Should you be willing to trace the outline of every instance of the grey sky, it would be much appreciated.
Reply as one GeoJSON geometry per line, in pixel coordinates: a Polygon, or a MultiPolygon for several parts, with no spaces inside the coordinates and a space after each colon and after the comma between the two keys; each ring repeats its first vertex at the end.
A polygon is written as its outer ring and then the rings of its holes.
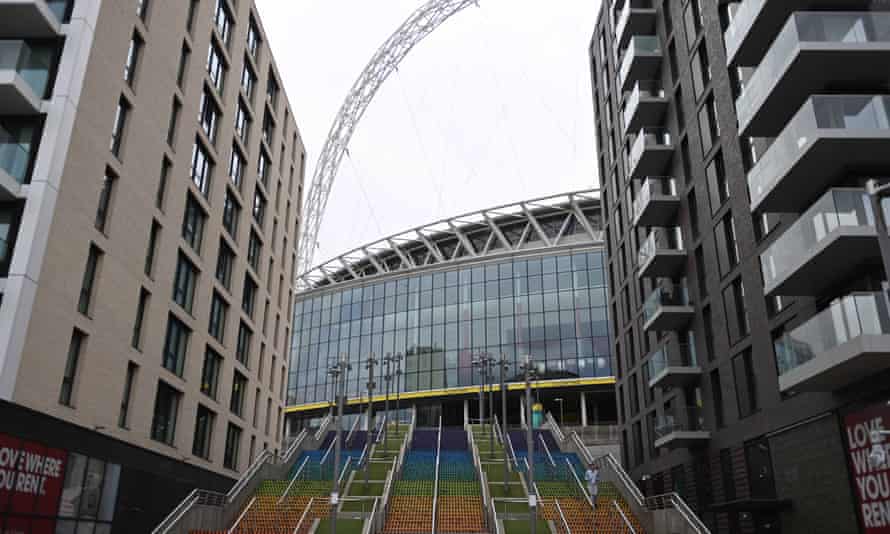
{"type": "MultiPolygon", "coordinates": [[[[598,184],[587,49],[600,2],[596,0],[480,0],[479,4],[455,16],[412,51],[396,73],[382,87],[357,130],[339,172],[323,222],[313,265],[375,239],[452,215],[529,198],[594,187],[598,184]]],[[[308,151],[307,186],[331,123],[351,85],[378,47],[423,0],[256,0],[308,151]]]]}

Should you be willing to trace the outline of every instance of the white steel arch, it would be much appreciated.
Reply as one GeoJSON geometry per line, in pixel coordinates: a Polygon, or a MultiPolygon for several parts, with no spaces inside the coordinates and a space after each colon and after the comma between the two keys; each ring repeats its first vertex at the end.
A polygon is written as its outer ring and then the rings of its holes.
{"type": "Polygon", "coordinates": [[[413,47],[452,16],[471,5],[478,5],[477,0],[430,0],[412,14],[380,47],[354,83],[334,120],[316,166],[303,210],[304,218],[299,242],[297,274],[302,275],[310,268],[316,245],[316,240],[326,206],[341,160],[348,150],[348,145],[357,125],[379,88],[413,47]]]}

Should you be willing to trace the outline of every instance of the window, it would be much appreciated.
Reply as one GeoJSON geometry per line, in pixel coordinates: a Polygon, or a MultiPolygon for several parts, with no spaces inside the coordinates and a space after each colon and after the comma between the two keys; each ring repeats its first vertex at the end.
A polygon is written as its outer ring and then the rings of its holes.
{"type": "Polygon", "coordinates": [[[111,137],[110,145],[110,149],[113,155],[119,159],[121,155],[121,151],[126,124],[131,107],[123,96],[119,100],[115,115],[111,137]]]}
{"type": "Polygon", "coordinates": [[[235,258],[235,254],[225,242],[224,240],[220,240],[220,244],[216,268],[216,278],[227,290],[231,290],[231,279],[235,258]]]}
{"type": "Polygon", "coordinates": [[[241,80],[241,86],[248,100],[252,101],[255,88],[257,82],[257,78],[252,69],[249,63],[245,58],[242,71],[241,80]]]}
{"type": "MultiPolygon", "coordinates": [[[[268,186],[268,180],[269,172],[271,164],[269,157],[266,153],[265,149],[261,149],[258,161],[258,176],[260,180],[264,186],[268,186]]],[[[264,127],[264,140],[267,135],[267,131],[264,127]]]]}
{"type": "Polygon", "coordinates": [[[89,315],[91,302],[92,299],[96,276],[103,253],[99,248],[91,244],[89,249],[88,256],[82,281],[82,285],[79,297],[78,310],[82,315],[89,315]]]}
{"type": "Polygon", "coordinates": [[[234,371],[232,390],[230,401],[230,409],[232,413],[240,417],[243,415],[243,407],[245,395],[247,387],[247,378],[237,371],[234,371]]]}
{"type": "Polygon", "coordinates": [[[270,431],[271,415],[271,398],[267,398],[265,418],[265,434],[268,435],[270,431]]]}
{"type": "Polygon", "coordinates": [[[225,327],[228,310],[228,305],[219,293],[214,292],[211,303],[210,317],[208,333],[222,344],[225,336],[225,327]]]}
{"type": "Polygon", "coordinates": [[[123,394],[119,413],[118,426],[125,429],[129,428],[129,424],[128,422],[130,401],[131,399],[135,383],[136,376],[139,366],[132,362],[128,362],[125,381],[123,394]]]}
{"type": "Polygon", "coordinates": [[[136,317],[134,323],[131,342],[131,346],[135,349],[140,350],[142,346],[142,336],[145,317],[151,295],[149,291],[144,288],[140,288],[139,300],[138,301],[136,317]]]}
{"type": "Polygon", "coordinates": [[[734,220],[731,212],[727,212],[715,227],[714,232],[718,258],[721,273],[722,277],[728,275],[734,267],[738,264],[739,258],[738,246],[734,224],[734,220]]]}
{"type": "Polygon", "coordinates": [[[259,31],[252,17],[249,22],[249,26],[247,36],[247,50],[254,59],[258,58],[259,49],[262,42],[259,33],[259,31]]]}
{"type": "Polygon", "coordinates": [[[698,217],[697,200],[695,186],[690,191],[687,197],[688,208],[690,228],[693,239],[696,239],[699,235],[699,224],[698,217]]]}
{"type": "MultiPolygon", "coordinates": [[[[274,127],[274,122],[271,115],[267,109],[264,113],[262,130],[263,134],[263,139],[269,147],[273,147],[274,127]]],[[[261,157],[260,166],[260,175],[263,176],[262,170],[268,167],[269,163],[267,160],[264,164],[261,157]]]]}
{"type": "Polygon", "coordinates": [[[713,361],[715,355],[715,351],[713,327],[713,319],[711,307],[708,305],[703,308],[703,325],[707,352],[709,361],[713,361]]]}
{"type": "Polygon", "coordinates": [[[196,253],[200,253],[205,225],[207,216],[203,209],[198,202],[191,194],[187,194],[187,198],[182,227],[182,237],[196,253]]]}
{"type": "Polygon", "coordinates": [[[255,391],[252,422],[254,428],[258,428],[258,424],[259,404],[261,393],[261,391],[258,387],[255,391]]]}
{"type": "Polygon", "coordinates": [[[160,235],[161,227],[159,223],[154,219],[151,227],[144,268],[145,275],[151,277],[153,272],[154,260],[160,235]]]}
{"type": "Polygon", "coordinates": [[[758,408],[756,385],[751,350],[749,349],[734,357],[732,361],[734,378],[740,418],[744,418],[756,412],[758,408]]]}
{"type": "Polygon", "coordinates": [[[197,410],[192,452],[195,456],[209,460],[212,440],[212,433],[215,421],[215,413],[199,403],[197,410]]]}
{"type": "Polygon", "coordinates": [[[238,459],[242,430],[238,427],[230,422],[228,426],[225,445],[224,460],[224,467],[233,470],[237,470],[238,464],[238,459]]]}
{"type": "Polygon", "coordinates": [[[202,393],[215,400],[218,394],[218,388],[220,373],[223,362],[223,358],[215,351],[207,346],[205,353],[205,357],[202,370],[202,376],[200,389],[202,393]]]}
{"type": "Polygon", "coordinates": [[[98,231],[105,233],[111,205],[113,189],[117,178],[109,169],[106,169],[101,188],[94,225],[98,231]]]}
{"type": "Polygon", "coordinates": [[[225,65],[222,58],[222,53],[214,42],[211,42],[208,53],[207,70],[211,81],[213,85],[220,94],[222,94],[224,83],[226,66],[225,65]]]}
{"type": "Polygon", "coordinates": [[[696,271],[698,283],[699,295],[702,300],[708,295],[707,278],[707,274],[704,257],[703,246],[700,245],[695,251],[695,259],[696,271]]]}
{"type": "Polygon", "coordinates": [[[230,191],[227,191],[223,211],[223,226],[232,238],[232,239],[237,241],[237,236],[238,222],[241,209],[233,195],[230,191]]]}
{"type": "Polygon", "coordinates": [[[201,99],[199,120],[202,128],[210,142],[215,144],[216,140],[220,111],[213,97],[205,89],[201,99]]]}
{"type": "Polygon", "coordinates": [[[163,357],[163,367],[170,371],[178,376],[182,376],[187,350],[189,339],[191,332],[186,325],[171,314],[168,318],[168,324],[165,339],[163,357]]]}
{"type": "Polygon", "coordinates": [[[189,33],[193,33],[195,19],[200,0],[190,0],[187,18],[187,29],[189,33]]]}
{"type": "Polygon", "coordinates": [[[172,104],[171,112],[168,124],[167,143],[171,148],[174,147],[177,130],[178,119],[181,112],[182,105],[177,96],[174,96],[172,104]]]}
{"type": "Polygon", "coordinates": [[[713,95],[709,96],[706,104],[699,110],[699,124],[701,141],[703,154],[706,155],[720,136],[720,131],[717,117],[715,101],[713,95]]]}
{"type": "Polygon", "coordinates": [[[244,322],[240,322],[239,330],[236,348],[236,359],[246,367],[249,367],[249,361],[252,333],[249,327],[244,322]]]}
{"type": "Polygon", "coordinates": [[[193,182],[205,198],[209,197],[210,187],[210,179],[212,172],[212,163],[206,149],[200,140],[196,139],[193,149],[191,173],[191,178],[193,182]]]}
{"type": "Polygon", "coordinates": [[[729,198],[729,185],[726,178],[722,152],[718,151],[706,170],[709,195],[712,214],[716,213],[729,198]]]}
{"type": "Polygon", "coordinates": [[[237,145],[233,145],[230,159],[229,172],[229,177],[233,185],[240,191],[243,179],[245,166],[245,160],[237,145]]]}
{"type": "Polygon", "coordinates": [[[148,12],[149,0],[137,0],[137,16],[144,22],[146,21],[148,12]]]}
{"type": "Polygon", "coordinates": [[[178,391],[162,381],[159,381],[157,390],[152,423],[151,434],[152,439],[172,446],[175,440],[175,433],[179,406],[181,402],[182,394],[178,391]]]}
{"type": "Polygon", "coordinates": [[[196,266],[188,259],[186,255],[180,252],[178,256],[177,267],[174,281],[173,292],[173,300],[185,310],[190,313],[192,312],[195,290],[197,283],[198,271],[196,266]]]}
{"type": "Polygon", "coordinates": [[[217,31],[223,43],[228,47],[230,43],[232,26],[233,24],[232,19],[226,7],[225,0],[216,0],[215,15],[214,20],[217,31]]]}
{"type": "Polygon", "coordinates": [[[128,85],[132,86],[135,78],[136,69],[141,51],[144,43],[141,37],[135,31],[131,39],[124,70],[124,80],[128,85]]]}
{"type": "Polygon", "coordinates": [[[702,42],[694,53],[691,62],[691,68],[694,91],[696,102],[700,99],[705,89],[711,78],[711,74],[705,41],[702,42]]]}
{"type": "Polygon", "coordinates": [[[60,391],[59,403],[66,406],[72,406],[73,395],[80,356],[87,335],[79,330],[75,329],[72,334],[69,344],[69,348],[60,391]]]}
{"type": "Polygon", "coordinates": [[[268,77],[267,88],[267,97],[271,104],[274,109],[277,105],[277,101],[279,92],[279,85],[273,71],[270,69],[268,77]]]}
{"type": "Polygon", "coordinates": [[[701,28],[702,24],[698,0],[691,0],[684,10],[684,21],[687,44],[688,48],[692,47],[701,28]]]}
{"type": "Polygon", "coordinates": [[[180,88],[184,87],[191,51],[187,43],[183,42],[181,50],[181,54],[177,74],[177,84],[180,88]]]}
{"type": "Polygon", "coordinates": [[[247,144],[249,140],[250,120],[248,113],[242,101],[240,99],[235,117],[235,132],[244,144],[247,144]]]}
{"type": "Polygon", "coordinates": [[[734,344],[749,333],[749,325],[747,311],[744,300],[744,288],[741,278],[736,278],[729,287],[724,290],[723,295],[729,337],[730,343],[734,344]]]}
{"type": "Polygon", "coordinates": [[[250,276],[246,272],[242,298],[242,309],[249,317],[253,318],[255,309],[256,294],[258,289],[257,285],[250,276]]]}
{"type": "Polygon", "coordinates": [[[251,229],[248,245],[248,250],[247,257],[249,263],[255,272],[259,272],[259,266],[262,249],[262,243],[258,235],[251,229]]]}
{"type": "Polygon", "coordinates": [[[723,405],[722,388],[719,374],[719,370],[715,369],[710,374],[710,383],[713,400],[713,405],[715,420],[717,428],[723,428],[725,424],[724,420],[723,405]]]}
{"type": "Polygon", "coordinates": [[[266,209],[266,200],[260,188],[256,186],[254,194],[253,211],[252,211],[254,219],[261,228],[263,226],[266,209]]]}

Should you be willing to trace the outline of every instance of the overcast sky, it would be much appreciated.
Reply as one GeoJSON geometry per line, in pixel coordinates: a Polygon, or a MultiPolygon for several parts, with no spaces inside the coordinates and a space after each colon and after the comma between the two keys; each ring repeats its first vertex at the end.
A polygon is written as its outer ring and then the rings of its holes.
{"type": "MultiPolygon", "coordinates": [[[[587,48],[600,0],[480,0],[478,5],[456,15],[418,45],[381,88],[352,138],[349,155],[341,165],[319,235],[313,266],[378,238],[461,213],[531,198],[598,186],[587,48]]],[[[349,89],[375,51],[424,0],[256,0],[308,153],[306,184],[307,191],[318,156],[332,122],[349,89]]]]}

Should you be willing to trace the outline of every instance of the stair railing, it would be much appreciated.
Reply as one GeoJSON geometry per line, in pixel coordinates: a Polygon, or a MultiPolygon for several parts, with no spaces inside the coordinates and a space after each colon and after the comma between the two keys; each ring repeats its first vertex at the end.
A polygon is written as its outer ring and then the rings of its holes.
{"type": "Polygon", "coordinates": [[[646,498],[646,505],[649,510],[675,509],[687,524],[689,531],[699,534],[710,534],[710,530],[688,506],[684,499],[675,492],[669,493],[646,498]]]}
{"type": "Polygon", "coordinates": [[[555,435],[559,441],[561,443],[565,441],[565,435],[551,413],[547,411],[546,415],[546,419],[551,430],[555,435]]]}
{"type": "Polygon", "coordinates": [[[315,499],[313,496],[310,500],[303,512],[292,534],[298,534],[299,530],[306,518],[308,513],[313,505],[315,499]]]}
{"type": "Polygon", "coordinates": [[[328,447],[320,462],[320,465],[324,465],[332,452],[337,440],[336,436],[332,439],[331,443],[328,447]]]}
{"type": "Polygon", "coordinates": [[[316,441],[321,441],[322,437],[326,431],[332,419],[332,415],[330,411],[329,412],[322,421],[319,426],[316,432],[314,438],[315,436],[316,441]]]}
{"type": "Polygon", "coordinates": [[[623,468],[611,454],[607,454],[595,460],[594,463],[601,469],[609,470],[615,474],[618,482],[625,495],[629,495],[639,507],[647,508],[644,496],[640,490],[623,468]]]}
{"type": "Polygon", "coordinates": [[[349,432],[348,433],[344,442],[344,445],[348,445],[361,419],[361,417],[357,417],[353,424],[352,425],[349,432]]]}
{"type": "Polygon", "coordinates": [[[377,519],[377,512],[378,508],[379,498],[375,497],[370,513],[369,517],[367,521],[364,525],[361,534],[373,534],[377,529],[375,523],[377,519]]]}
{"type": "Polygon", "coordinates": [[[499,416],[495,415],[494,420],[494,430],[495,438],[499,445],[503,445],[503,437],[498,417],[499,416]]]}
{"type": "Polygon", "coordinates": [[[345,463],[338,477],[337,482],[338,489],[341,493],[343,490],[343,479],[348,470],[349,465],[353,462],[352,457],[349,457],[345,463]]]}
{"type": "Polygon", "coordinates": [[[623,521],[625,525],[629,530],[631,534],[636,534],[636,531],[623,510],[617,502],[617,501],[613,499],[612,504],[618,512],[623,521]]]}
{"type": "Polygon", "coordinates": [[[285,491],[282,495],[277,502],[277,504],[280,504],[289,492],[296,481],[302,472],[308,461],[309,457],[307,456],[302,463],[289,483],[285,491]]]}
{"type": "Polygon", "coordinates": [[[380,443],[383,438],[382,438],[385,426],[387,422],[386,415],[385,413],[382,417],[382,422],[376,430],[376,435],[374,439],[375,443],[380,443]]]}
{"type": "Polygon", "coordinates": [[[561,522],[565,530],[566,534],[571,534],[571,530],[569,526],[564,513],[560,504],[559,503],[558,499],[554,499],[555,504],[560,517],[561,522]]]}
{"type": "Polygon", "coordinates": [[[582,457],[585,464],[594,463],[594,459],[591,453],[583,443],[577,433],[573,431],[570,436],[570,440],[577,450],[577,451],[582,457]]]}
{"type": "Polygon", "coordinates": [[[391,489],[395,475],[398,469],[399,458],[393,458],[391,468],[388,473],[385,483],[382,498],[384,500],[379,513],[383,516],[389,515],[389,502],[391,494],[391,489]]]}
{"type": "Polygon", "coordinates": [[[202,491],[196,488],[185,497],[180,503],[154,530],[151,534],[164,534],[176,523],[196,504],[200,497],[199,494],[202,491]]]}
{"type": "Polygon", "coordinates": [[[554,468],[556,464],[547,444],[544,439],[542,434],[538,434],[538,438],[544,448],[546,455],[554,468]]]}
{"type": "Polygon", "coordinates": [[[227,494],[227,500],[230,504],[244,488],[252,477],[255,475],[266,461],[271,459],[275,454],[271,451],[267,449],[260,454],[232,487],[227,494]]]}
{"type": "Polygon", "coordinates": [[[231,528],[228,530],[227,534],[232,534],[236,530],[238,526],[249,511],[255,502],[257,497],[253,497],[250,501],[248,505],[247,505],[231,528]]]}
{"type": "Polygon", "coordinates": [[[592,496],[588,494],[588,493],[577,474],[568,458],[565,458],[566,466],[569,471],[572,475],[585,499],[592,507],[596,507],[592,500],[592,496]]]}
{"type": "Polygon", "coordinates": [[[436,534],[437,507],[438,503],[438,495],[440,464],[441,443],[442,427],[442,418],[440,414],[439,420],[437,442],[436,461],[435,468],[434,489],[432,513],[432,518],[431,533],[436,534]]]}
{"type": "Polygon", "coordinates": [[[308,433],[306,429],[303,429],[298,435],[296,439],[291,443],[281,456],[281,461],[285,464],[289,463],[293,456],[299,449],[307,437],[308,433]]]}
{"type": "Polygon", "coordinates": [[[513,446],[512,439],[508,431],[506,434],[506,439],[508,447],[509,452],[512,459],[513,464],[517,471],[519,470],[519,466],[516,454],[513,446]]]}

